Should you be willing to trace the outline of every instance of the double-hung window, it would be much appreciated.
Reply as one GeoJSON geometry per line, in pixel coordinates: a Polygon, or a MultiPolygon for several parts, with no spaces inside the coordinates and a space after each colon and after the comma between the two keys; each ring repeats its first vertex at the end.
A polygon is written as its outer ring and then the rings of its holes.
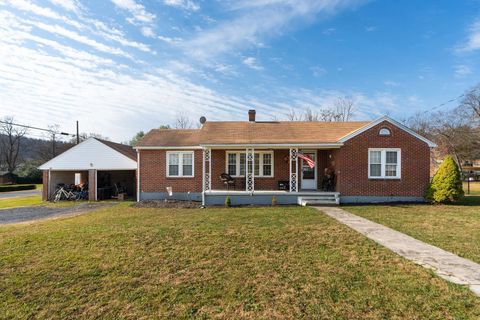
{"type": "Polygon", "coordinates": [[[178,152],[169,151],[167,154],[167,177],[194,177],[194,163],[193,161],[194,157],[194,153],[191,151],[184,151],[178,152]]]}
{"type": "Polygon", "coordinates": [[[368,177],[372,179],[401,179],[401,150],[397,149],[371,148],[369,151],[368,161],[369,163],[368,173],[368,177]]]}
{"type": "MultiPolygon", "coordinates": [[[[254,153],[254,161],[253,168],[255,177],[273,177],[273,151],[260,151],[254,153]]],[[[246,168],[246,152],[227,151],[226,155],[227,173],[232,176],[236,177],[240,177],[245,176],[246,168]]],[[[251,166],[249,166],[249,170],[251,170],[251,166]]]]}

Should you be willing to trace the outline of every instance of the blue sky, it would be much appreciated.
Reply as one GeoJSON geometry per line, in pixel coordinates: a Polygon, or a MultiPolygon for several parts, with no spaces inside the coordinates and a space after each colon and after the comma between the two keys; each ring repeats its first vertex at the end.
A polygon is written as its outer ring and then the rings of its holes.
{"type": "MultiPolygon", "coordinates": [[[[256,108],[259,120],[284,119],[289,109],[329,108],[338,97],[349,96],[355,101],[355,119],[373,119],[386,113],[400,120],[418,111],[427,112],[442,103],[458,96],[478,82],[480,47],[480,1],[430,1],[292,0],[235,0],[213,1],[189,0],[118,0],[88,1],[66,0],[0,0],[0,116],[13,115],[18,122],[44,127],[57,123],[63,131],[74,131],[75,119],[80,121],[81,131],[98,133],[118,141],[126,141],[139,130],[148,130],[163,124],[173,124],[178,115],[186,115],[196,122],[202,114],[210,120],[246,120],[248,108],[256,108]]],[[[454,102],[441,108],[454,108],[454,102]]]]}

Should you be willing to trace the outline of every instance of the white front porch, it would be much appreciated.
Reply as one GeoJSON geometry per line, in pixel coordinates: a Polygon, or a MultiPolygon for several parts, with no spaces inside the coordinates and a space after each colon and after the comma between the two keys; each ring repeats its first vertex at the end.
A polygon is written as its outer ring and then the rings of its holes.
{"type": "Polygon", "coordinates": [[[332,152],[335,148],[330,145],[326,146],[298,146],[292,147],[267,145],[263,146],[223,146],[211,147],[203,146],[202,171],[202,202],[207,205],[211,199],[215,199],[214,203],[219,204],[221,197],[225,201],[226,196],[242,199],[241,203],[248,202],[255,204],[261,202],[265,204],[271,203],[273,195],[282,202],[291,204],[298,202],[299,197],[329,197],[337,201],[339,196],[334,187],[324,188],[323,180],[325,176],[324,171],[333,164],[332,152]],[[306,161],[299,157],[300,152],[314,160],[315,166],[310,168],[306,161]],[[225,175],[229,178],[230,183],[225,182],[225,175]],[[258,200],[251,200],[254,196],[258,200]],[[224,182],[220,182],[221,177],[224,182]]]}

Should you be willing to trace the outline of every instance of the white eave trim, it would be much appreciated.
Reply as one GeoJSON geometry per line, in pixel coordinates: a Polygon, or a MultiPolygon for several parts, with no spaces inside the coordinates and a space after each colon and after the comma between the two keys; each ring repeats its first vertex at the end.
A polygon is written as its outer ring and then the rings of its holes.
{"type": "Polygon", "coordinates": [[[388,116],[384,116],[377,119],[355,131],[341,138],[338,142],[342,143],[342,144],[356,136],[372,128],[385,121],[386,121],[408,133],[415,137],[424,142],[432,149],[438,146],[433,142],[420,135],[404,125],[397,121],[392,119],[388,116]]]}
{"type": "Polygon", "coordinates": [[[202,144],[201,147],[204,148],[230,148],[234,149],[251,148],[288,148],[292,147],[297,148],[340,148],[344,143],[307,143],[308,144],[303,143],[299,144],[286,143],[284,144],[202,144]]]}
{"type": "Polygon", "coordinates": [[[198,149],[202,149],[201,146],[145,146],[143,147],[134,147],[135,150],[187,150],[198,149]]]}

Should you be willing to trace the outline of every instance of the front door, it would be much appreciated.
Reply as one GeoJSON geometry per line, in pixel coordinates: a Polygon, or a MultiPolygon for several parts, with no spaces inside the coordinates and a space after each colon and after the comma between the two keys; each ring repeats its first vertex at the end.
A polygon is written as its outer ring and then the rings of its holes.
{"type": "Polygon", "coordinates": [[[314,168],[310,168],[306,161],[302,159],[301,162],[301,189],[304,190],[316,190],[317,188],[317,156],[316,152],[302,152],[303,154],[308,156],[315,161],[315,166],[314,168]]]}

